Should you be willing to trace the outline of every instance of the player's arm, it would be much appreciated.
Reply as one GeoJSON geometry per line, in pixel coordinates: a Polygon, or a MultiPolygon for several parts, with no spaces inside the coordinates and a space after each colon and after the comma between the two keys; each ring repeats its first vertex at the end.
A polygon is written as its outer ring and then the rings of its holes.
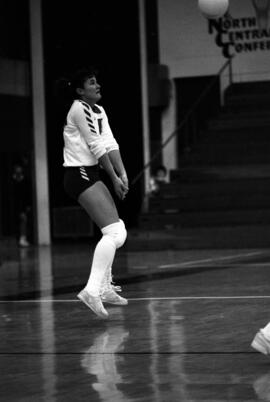
{"type": "Polygon", "coordinates": [[[74,109],[72,116],[74,122],[79,129],[81,133],[89,147],[91,152],[93,153],[112,181],[114,186],[115,191],[119,198],[123,199],[127,191],[126,187],[123,183],[119,178],[115,171],[107,152],[102,138],[95,128],[93,117],[91,114],[90,108],[80,103],[78,103],[74,109]]]}
{"type": "Polygon", "coordinates": [[[102,136],[104,139],[104,143],[109,156],[111,162],[116,172],[126,186],[128,187],[128,179],[125,167],[124,166],[121,156],[118,143],[117,142],[114,137],[109,124],[107,116],[103,108],[102,129],[102,136]]]}
{"type": "Polygon", "coordinates": [[[118,175],[126,186],[128,187],[128,179],[127,175],[126,170],[123,163],[120,152],[119,150],[112,150],[108,152],[109,158],[114,168],[118,175]]]}

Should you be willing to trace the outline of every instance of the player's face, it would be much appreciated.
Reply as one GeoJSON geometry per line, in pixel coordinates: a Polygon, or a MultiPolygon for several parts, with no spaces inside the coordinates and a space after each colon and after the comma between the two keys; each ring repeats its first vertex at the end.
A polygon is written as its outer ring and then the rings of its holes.
{"type": "Polygon", "coordinates": [[[84,86],[81,90],[80,94],[82,99],[89,103],[90,104],[94,104],[100,100],[101,98],[100,88],[101,88],[96,79],[96,77],[90,77],[84,82],[84,86]]]}

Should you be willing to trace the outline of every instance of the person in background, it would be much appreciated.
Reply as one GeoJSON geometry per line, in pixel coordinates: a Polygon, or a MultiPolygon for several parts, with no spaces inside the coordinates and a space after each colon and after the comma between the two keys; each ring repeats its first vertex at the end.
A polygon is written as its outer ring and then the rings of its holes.
{"type": "Polygon", "coordinates": [[[154,175],[150,177],[149,188],[149,192],[150,196],[153,195],[158,195],[161,187],[164,183],[168,183],[169,181],[166,167],[162,165],[159,165],[154,171],[154,175]]]}
{"type": "Polygon", "coordinates": [[[20,162],[14,164],[12,173],[14,204],[16,224],[18,247],[29,247],[30,243],[28,238],[29,234],[29,220],[31,201],[31,193],[29,179],[26,174],[24,164],[20,162]]]}

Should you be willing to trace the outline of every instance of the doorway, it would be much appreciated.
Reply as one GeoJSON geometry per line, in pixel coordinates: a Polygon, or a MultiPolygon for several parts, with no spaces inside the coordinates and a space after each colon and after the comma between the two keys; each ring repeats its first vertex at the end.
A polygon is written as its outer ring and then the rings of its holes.
{"type": "Polygon", "coordinates": [[[209,76],[175,78],[176,97],[177,127],[179,127],[185,118],[186,122],[179,131],[177,145],[178,143],[178,160],[183,153],[190,152],[194,144],[200,139],[207,127],[207,121],[217,115],[221,107],[220,98],[220,82],[219,77],[215,75],[209,76]],[[204,91],[206,92],[201,102],[197,104],[196,109],[194,106],[204,91]],[[186,118],[188,112],[189,113],[193,107],[194,111],[187,120],[186,118]]]}

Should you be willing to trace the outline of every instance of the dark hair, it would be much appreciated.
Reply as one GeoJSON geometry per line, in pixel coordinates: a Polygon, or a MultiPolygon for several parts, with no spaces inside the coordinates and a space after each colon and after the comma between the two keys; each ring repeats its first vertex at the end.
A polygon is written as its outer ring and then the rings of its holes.
{"type": "Polygon", "coordinates": [[[90,78],[97,76],[97,70],[93,67],[91,67],[86,69],[86,68],[78,70],[72,77],[69,84],[71,87],[71,89],[77,97],[76,89],[79,88],[83,88],[85,81],[90,78]]]}
{"type": "Polygon", "coordinates": [[[55,89],[55,95],[60,101],[65,99],[68,102],[74,99],[79,97],[76,90],[78,88],[83,88],[85,81],[90,78],[94,77],[98,75],[98,70],[94,67],[89,67],[87,68],[82,68],[76,71],[74,74],[61,77],[56,80],[55,89]]]}
{"type": "Polygon", "coordinates": [[[88,79],[98,75],[96,68],[92,67],[82,68],[78,70],[73,74],[67,74],[63,76],[56,80],[54,89],[55,105],[55,110],[57,111],[57,115],[62,126],[66,123],[66,116],[71,105],[74,99],[78,99],[79,96],[76,90],[78,88],[83,88],[84,82],[88,79]]]}

